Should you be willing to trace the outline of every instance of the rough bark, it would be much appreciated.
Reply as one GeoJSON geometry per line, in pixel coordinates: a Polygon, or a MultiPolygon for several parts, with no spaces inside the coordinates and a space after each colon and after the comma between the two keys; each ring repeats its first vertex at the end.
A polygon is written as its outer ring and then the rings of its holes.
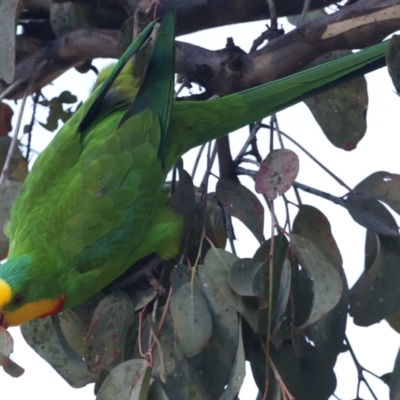
{"type": "MultiPolygon", "coordinates": [[[[227,48],[217,51],[213,51],[177,41],[176,71],[187,75],[191,81],[199,83],[212,93],[224,95],[271,81],[296,72],[315,59],[333,50],[361,48],[376,43],[392,32],[400,29],[400,0],[361,0],[335,13],[308,23],[271,42],[259,50],[248,55],[229,42],[227,48]]],[[[27,82],[32,73],[43,60],[47,62],[34,86],[35,91],[44,86],[70,68],[82,65],[87,60],[98,57],[118,58],[118,30],[79,29],[54,40],[17,64],[15,80],[21,79],[25,81],[9,93],[7,97],[17,99],[23,95],[27,82]]],[[[0,92],[8,88],[4,82],[0,82],[0,92]]],[[[209,0],[209,3],[222,3],[225,1],[209,0]]],[[[249,5],[259,1],[246,0],[249,5]]],[[[182,4],[180,0],[170,0],[182,4]]],[[[34,52],[36,46],[31,46],[34,52]]],[[[286,3],[282,1],[276,4],[281,4],[286,3]]]]}

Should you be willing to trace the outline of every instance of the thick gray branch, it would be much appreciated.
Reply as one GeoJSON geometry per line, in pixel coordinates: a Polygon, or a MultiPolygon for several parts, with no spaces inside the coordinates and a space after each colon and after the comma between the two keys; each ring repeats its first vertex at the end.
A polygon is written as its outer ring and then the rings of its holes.
{"type": "MultiPolygon", "coordinates": [[[[298,71],[310,62],[324,54],[335,50],[361,48],[379,41],[389,34],[400,29],[400,0],[361,0],[356,3],[328,16],[313,21],[273,41],[263,48],[251,54],[246,54],[229,42],[227,48],[219,51],[213,51],[177,41],[176,68],[177,72],[186,74],[191,81],[200,83],[210,92],[223,95],[271,81],[298,71]]],[[[15,79],[28,79],[39,64],[44,60],[49,60],[49,67],[46,67],[36,83],[35,89],[39,89],[70,68],[81,65],[84,61],[98,57],[107,57],[116,58],[118,54],[118,31],[91,29],[80,29],[55,40],[18,64],[15,79]]],[[[21,85],[9,94],[9,98],[20,98],[25,90],[25,85],[21,85]]],[[[1,92],[7,88],[6,84],[0,83],[1,92]]]]}

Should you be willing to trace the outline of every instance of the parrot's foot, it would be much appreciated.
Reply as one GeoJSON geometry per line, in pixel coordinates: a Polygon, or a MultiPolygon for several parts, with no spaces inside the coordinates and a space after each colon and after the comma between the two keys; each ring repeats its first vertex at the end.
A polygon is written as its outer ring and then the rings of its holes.
{"type": "Polygon", "coordinates": [[[112,291],[125,288],[129,285],[137,282],[143,279],[147,280],[150,285],[161,294],[166,291],[160,284],[157,279],[154,275],[155,272],[163,261],[157,256],[157,255],[153,254],[137,262],[115,281],[108,286],[107,288],[112,291]]]}

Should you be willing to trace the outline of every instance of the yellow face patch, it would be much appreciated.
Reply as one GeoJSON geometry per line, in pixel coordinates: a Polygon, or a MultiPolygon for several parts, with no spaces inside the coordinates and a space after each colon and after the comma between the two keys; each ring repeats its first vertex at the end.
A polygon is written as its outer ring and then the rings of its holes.
{"type": "Polygon", "coordinates": [[[23,305],[14,311],[4,312],[4,323],[8,326],[17,326],[22,324],[32,319],[39,317],[43,317],[48,315],[55,314],[61,311],[64,303],[64,296],[59,297],[61,298],[55,299],[44,299],[36,302],[30,303],[23,305]]]}
{"type": "Polygon", "coordinates": [[[8,284],[7,282],[2,279],[0,279],[0,311],[1,313],[1,309],[11,301],[12,297],[12,292],[11,288],[8,284]]]}

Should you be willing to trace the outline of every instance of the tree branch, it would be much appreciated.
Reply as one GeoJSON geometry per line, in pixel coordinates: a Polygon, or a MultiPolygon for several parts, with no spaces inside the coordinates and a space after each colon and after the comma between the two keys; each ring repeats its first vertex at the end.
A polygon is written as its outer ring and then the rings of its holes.
{"type": "MultiPolygon", "coordinates": [[[[221,96],[278,79],[296,72],[315,59],[334,50],[361,48],[377,42],[400,28],[400,0],[361,0],[354,4],[344,7],[338,12],[312,21],[276,39],[254,53],[246,54],[229,40],[226,49],[213,51],[178,41],[176,48],[176,72],[185,74],[190,80],[204,86],[207,91],[221,96]]],[[[40,89],[70,68],[82,65],[85,60],[100,57],[118,58],[118,31],[95,29],[79,29],[56,39],[18,64],[16,69],[15,80],[22,79],[26,82],[9,91],[8,98],[18,99],[22,97],[31,74],[44,59],[49,63],[44,69],[34,85],[33,91],[40,89]]],[[[193,5],[191,1],[170,0],[171,3],[179,3],[177,7],[184,19],[185,1],[193,5]]],[[[225,3],[225,0],[210,0],[206,3],[213,5],[225,3]]],[[[0,81],[0,93],[8,87],[4,82],[0,81]]],[[[259,2],[247,0],[249,6],[259,2]]],[[[223,24],[222,12],[219,23],[223,24]]],[[[236,4],[239,0],[232,0],[232,4],[236,4]]],[[[260,1],[265,7],[266,1],[260,1]]],[[[286,2],[281,0],[280,5],[286,2]]]]}

